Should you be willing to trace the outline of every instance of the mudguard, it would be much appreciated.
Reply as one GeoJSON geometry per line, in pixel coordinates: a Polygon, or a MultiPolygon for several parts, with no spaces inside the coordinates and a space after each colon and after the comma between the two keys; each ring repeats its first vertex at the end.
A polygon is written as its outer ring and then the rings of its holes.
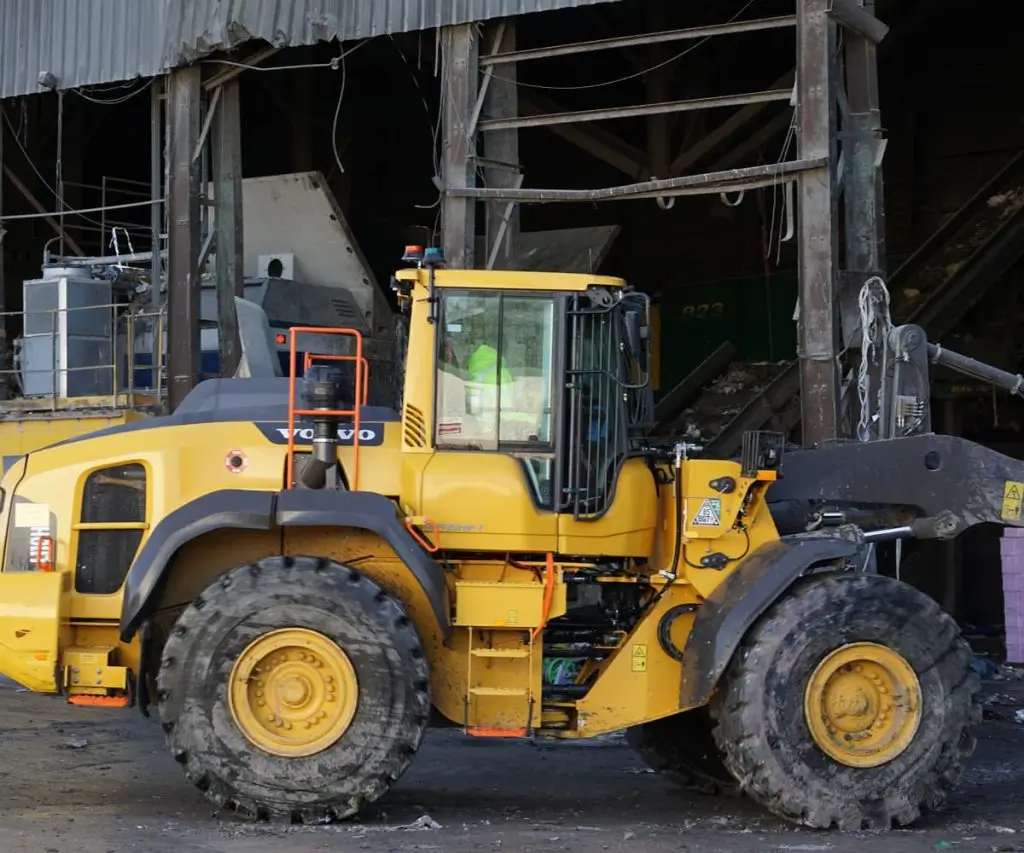
{"type": "Polygon", "coordinates": [[[221,490],[206,495],[180,507],[156,525],[137,556],[126,578],[120,628],[122,642],[129,642],[146,616],[170,567],[174,555],[185,543],[214,530],[226,528],[267,530],[277,526],[343,526],[368,530],[384,538],[420,584],[429,600],[443,635],[447,637],[450,626],[444,571],[423,549],[399,521],[393,504],[388,498],[373,493],[293,490],[277,493],[246,490],[221,490]]]}
{"type": "Polygon", "coordinates": [[[424,549],[398,519],[393,501],[377,493],[296,489],[281,492],[276,503],[276,523],[280,526],[346,526],[374,532],[384,539],[417,580],[430,602],[442,634],[446,639],[450,631],[450,617],[448,603],[448,591],[443,569],[424,549]]]}
{"type": "Polygon", "coordinates": [[[690,708],[706,704],[746,632],[775,601],[783,595],[796,580],[816,567],[852,556],[860,546],[856,540],[836,535],[803,534],[785,537],[763,545],[747,557],[711,594],[701,605],[685,647],[682,669],[680,708],[690,708]]]}

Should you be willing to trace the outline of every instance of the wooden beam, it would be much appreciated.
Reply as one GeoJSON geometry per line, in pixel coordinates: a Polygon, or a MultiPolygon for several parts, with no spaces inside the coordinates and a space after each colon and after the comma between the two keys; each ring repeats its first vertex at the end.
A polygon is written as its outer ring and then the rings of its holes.
{"type": "MultiPolygon", "coordinates": [[[[696,144],[680,152],[671,165],[673,175],[679,175],[715,149],[719,145],[759,115],[766,107],[768,103],[756,103],[746,105],[734,113],[720,125],[701,138],[696,144]]],[[[771,84],[770,89],[776,90],[793,87],[795,71],[791,70],[771,84]]]]}
{"type": "MultiPolygon", "coordinates": [[[[624,141],[611,132],[595,126],[584,127],[568,124],[563,125],[553,125],[548,128],[551,132],[632,178],[639,178],[644,170],[647,157],[643,150],[624,141]]],[[[532,92],[528,95],[521,92],[519,99],[519,114],[525,116],[541,115],[564,111],[564,108],[547,97],[532,92]]]]}
{"type": "Polygon", "coordinates": [[[746,137],[734,147],[714,161],[709,168],[714,171],[733,168],[749,154],[770,140],[790,125],[793,119],[792,111],[787,109],[777,115],[746,137]]]}
{"type": "MultiPolygon", "coordinates": [[[[15,187],[36,211],[42,214],[47,214],[46,209],[30,190],[6,164],[3,167],[3,172],[15,187]]],[[[49,215],[44,215],[43,219],[52,227],[57,236],[62,237],[67,245],[76,256],[83,257],[84,253],[75,241],[67,234],[66,230],[62,229],[58,221],[49,215]]]]}

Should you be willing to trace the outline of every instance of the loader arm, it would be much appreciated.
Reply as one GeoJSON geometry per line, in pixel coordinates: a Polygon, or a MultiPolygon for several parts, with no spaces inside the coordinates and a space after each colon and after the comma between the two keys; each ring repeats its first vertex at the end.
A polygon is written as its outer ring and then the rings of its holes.
{"type": "Polygon", "coordinates": [[[836,444],[788,452],[784,458],[779,480],[770,487],[767,497],[774,515],[788,528],[798,524],[801,515],[808,524],[823,513],[836,513],[827,520],[837,524],[854,521],[866,530],[885,528],[893,531],[891,538],[950,538],[975,525],[991,522],[1024,527],[1021,510],[1024,495],[1024,462],[959,437],[927,434],[877,441],[836,444]]]}

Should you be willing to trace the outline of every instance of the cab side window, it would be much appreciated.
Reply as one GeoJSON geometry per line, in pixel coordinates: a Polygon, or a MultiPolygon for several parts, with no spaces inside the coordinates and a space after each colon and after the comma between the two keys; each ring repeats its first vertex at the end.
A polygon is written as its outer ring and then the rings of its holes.
{"type": "Polygon", "coordinates": [[[75,580],[75,591],[87,594],[110,594],[120,589],[142,540],[146,527],[147,501],[147,480],[145,467],[137,462],[93,471],[86,477],[83,488],[80,520],[75,526],[78,540],[75,580]]]}
{"type": "Polygon", "coordinates": [[[552,399],[555,320],[555,302],[551,296],[449,291],[443,294],[438,357],[436,446],[475,450],[519,450],[529,452],[549,448],[554,440],[552,399]]]}

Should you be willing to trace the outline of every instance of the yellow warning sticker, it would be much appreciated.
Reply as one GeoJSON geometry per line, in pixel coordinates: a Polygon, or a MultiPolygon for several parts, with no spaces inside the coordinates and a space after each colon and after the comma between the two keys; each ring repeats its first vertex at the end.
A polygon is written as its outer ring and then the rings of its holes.
{"type": "Polygon", "coordinates": [[[1022,515],[1022,505],[1024,505],[1024,482],[1006,481],[1004,487],[1001,515],[1004,520],[1014,522],[1021,521],[1022,515]]]}
{"type": "Polygon", "coordinates": [[[647,668],[647,644],[635,644],[632,646],[631,667],[631,671],[636,672],[645,672],[647,668]]]}

